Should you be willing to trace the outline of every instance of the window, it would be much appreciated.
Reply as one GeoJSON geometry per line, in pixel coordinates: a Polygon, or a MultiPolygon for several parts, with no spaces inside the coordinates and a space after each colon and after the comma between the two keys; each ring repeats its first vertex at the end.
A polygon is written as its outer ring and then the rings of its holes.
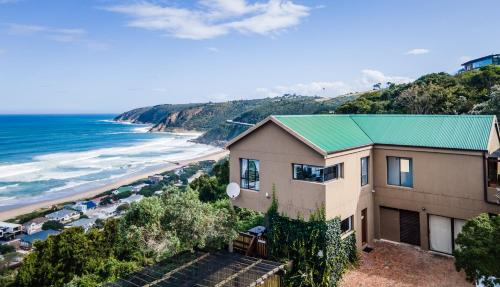
{"type": "Polygon", "coordinates": [[[343,178],[343,163],[341,163],[336,165],[327,167],[326,168],[315,166],[300,164],[292,164],[293,175],[293,179],[298,180],[312,181],[319,182],[323,182],[335,179],[343,178]]]}
{"type": "Polygon", "coordinates": [[[353,215],[351,215],[351,216],[341,221],[341,233],[345,233],[353,230],[354,229],[353,224],[353,215]]]}
{"type": "Polygon", "coordinates": [[[498,159],[496,158],[488,158],[488,186],[491,187],[497,187],[498,185],[499,178],[498,173],[498,159]]]}
{"type": "Polygon", "coordinates": [[[260,179],[259,174],[260,168],[260,164],[259,160],[247,159],[240,159],[240,177],[241,179],[240,184],[242,188],[254,190],[259,191],[260,189],[260,179]]]}
{"type": "Polygon", "coordinates": [[[434,215],[428,215],[429,227],[429,246],[431,250],[440,252],[448,254],[452,254],[452,251],[457,248],[455,241],[458,235],[462,229],[465,224],[465,220],[434,215]]]}
{"type": "Polygon", "coordinates": [[[369,180],[368,177],[369,177],[368,172],[369,157],[364,157],[362,158],[361,159],[361,186],[367,185],[369,180]]]}
{"type": "Polygon", "coordinates": [[[412,159],[410,158],[391,157],[387,157],[387,184],[408,187],[413,187],[413,176],[412,159]]]}

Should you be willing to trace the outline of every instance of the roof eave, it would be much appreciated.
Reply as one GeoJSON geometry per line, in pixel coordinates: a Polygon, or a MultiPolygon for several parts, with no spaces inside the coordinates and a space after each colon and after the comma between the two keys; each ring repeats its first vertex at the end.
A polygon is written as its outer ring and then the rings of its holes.
{"type": "Polygon", "coordinates": [[[311,148],[315,151],[323,156],[327,156],[328,152],[322,149],[311,142],[285,125],[273,116],[268,116],[268,117],[247,130],[230,141],[226,144],[225,148],[228,149],[232,145],[242,139],[262,126],[270,121],[277,125],[283,129],[291,135],[311,148]]]}

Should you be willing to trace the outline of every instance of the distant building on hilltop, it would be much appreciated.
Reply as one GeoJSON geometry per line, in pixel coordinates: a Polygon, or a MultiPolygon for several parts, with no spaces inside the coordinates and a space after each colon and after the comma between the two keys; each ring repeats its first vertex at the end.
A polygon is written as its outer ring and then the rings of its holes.
{"type": "Polygon", "coordinates": [[[500,65],[500,54],[494,54],[490,55],[475,59],[469,61],[462,64],[463,67],[463,71],[472,71],[470,70],[478,69],[484,66],[491,65],[500,65]]]}

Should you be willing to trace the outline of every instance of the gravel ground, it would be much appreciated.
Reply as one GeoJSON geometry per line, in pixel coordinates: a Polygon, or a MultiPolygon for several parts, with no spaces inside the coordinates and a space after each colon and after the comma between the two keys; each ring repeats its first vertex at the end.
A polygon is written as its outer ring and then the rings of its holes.
{"type": "Polygon", "coordinates": [[[376,241],[372,247],[375,248],[370,253],[362,252],[359,266],[351,269],[344,275],[340,287],[377,286],[399,286],[403,287],[424,286],[434,286],[438,287],[453,286],[466,286],[471,287],[473,284],[466,282],[464,272],[456,272],[452,258],[423,251],[415,247],[382,241],[376,241]]]}

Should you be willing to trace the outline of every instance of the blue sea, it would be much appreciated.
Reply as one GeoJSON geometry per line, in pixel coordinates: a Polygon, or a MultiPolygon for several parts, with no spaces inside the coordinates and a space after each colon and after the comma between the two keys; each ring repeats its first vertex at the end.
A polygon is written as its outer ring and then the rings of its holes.
{"type": "Polygon", "coordinates": [[[188,142],[198,134],[148,133],[149,126],[126,123],[112,122],[114,115],[0,115],[0,211],[14,208],[36,202],[60,198],[72,194],[99,188],[127,177],[170,165],[175,161],[196,157],[216,151],[216,147],[188,142]]]}

